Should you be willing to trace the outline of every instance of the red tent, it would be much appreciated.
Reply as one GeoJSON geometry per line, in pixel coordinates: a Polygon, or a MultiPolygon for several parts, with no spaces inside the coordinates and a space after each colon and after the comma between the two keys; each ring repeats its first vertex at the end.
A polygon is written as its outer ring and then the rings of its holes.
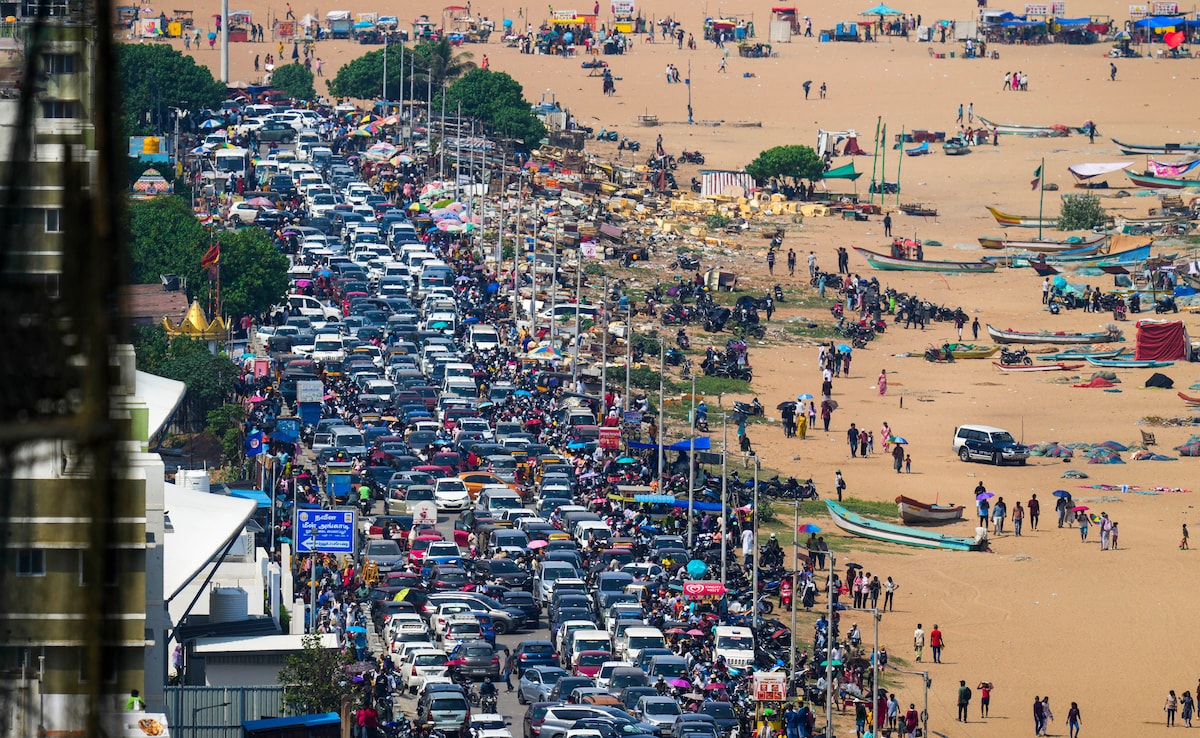
{"type": "Polygon", "coordinates": [[[1184,361],[1190,359],[1190,341],[1186,329],[1181,321],[1165,321],[1143,320],[1136,323],[1136,338],[1135,359],[1140,360],[1173,361],[1184,361]]]}

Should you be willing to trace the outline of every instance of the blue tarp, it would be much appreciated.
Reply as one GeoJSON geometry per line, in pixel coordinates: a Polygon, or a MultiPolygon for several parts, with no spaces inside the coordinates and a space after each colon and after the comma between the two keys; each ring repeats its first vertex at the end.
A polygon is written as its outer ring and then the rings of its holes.
{"type": "Polygon", "coordinates": [[[660,494],[639,494],[634,496],[635,503],[660,504],[672,504],[676,502],[676,498],[672,495],[660,494]]]}
{"type": "Polygon", "coordinates": [[[271,504],[271,500],[263,490],[255,489],[230,489],[230,496],[233,497],[255,501],[259,509],[269,508],[271,504]]]}
{"type": "Polygon", "coordinates": [[[291,717],[273,718],[249,721],[244,721],[242,725],[243,729],[248,732],[291,727],[313,727],[340,724],[341,719],[337,712],[291,717]]]}
{"type": "Polygon", "coordinates": [[[1092,20],[1088,17],[1083,17],[1081,18],[1055,18],[1053,22],[1063,28],[1087,26],[1092,20]]]}
{"type": "MultiPolygon", "coordinates": [[[[694,450],[701,451],[706,451],[711,449],[711,441],[709,437],[705,436],[699,436],[694,441],[694,450]]],[[[687,452],[691,447],[692,440],[684,440],[665,447],[666,451],[680,451],[687,452]]],[[[659,444],[634,442],[630,441],[626,445],[632,449],[657,449],[659,444]]]]}
{"type": "Polygon", "coordinates": [[[1179,17],[1150,17],[1135,21],[1132,25],[1136,28],[1148,28],[1154,30],[1163,30],[1175,27],[1180,27],[1185,25],[1186,19],[1179,17]]]}
{"type": "MultiPolygon", "coordinates": [[[[709,503],[696,501],[691,504],[693,510],[705,512],[719,512],[722,506],[718,503],[709,503]]],[[[687,499],[676,500],[673,507],[678,508],[687,509],[689,505],[687,499]]]]}
{"type": "Polygon", "coordinates": [[[1001,26],[1006,28],[1019,27],[1033,27],[1040,26],[1045,27],[1046,23],[1038,21],[1017,21],[1005,21],[1000,24],[1001,26]]]}

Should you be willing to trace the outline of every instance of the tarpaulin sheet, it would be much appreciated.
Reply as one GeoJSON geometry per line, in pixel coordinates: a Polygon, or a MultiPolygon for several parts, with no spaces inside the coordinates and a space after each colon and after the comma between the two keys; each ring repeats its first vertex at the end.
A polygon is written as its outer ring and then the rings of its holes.
{"type": "Polygon", "coordinates": [[[1143,320],[1136,323],[1136,338],[1135,359],[1140,360],[1171,361],[1182,361],[1188,359],[1190,345],[1188,335],[1182,321],[1165,321],[1143,320]]]}

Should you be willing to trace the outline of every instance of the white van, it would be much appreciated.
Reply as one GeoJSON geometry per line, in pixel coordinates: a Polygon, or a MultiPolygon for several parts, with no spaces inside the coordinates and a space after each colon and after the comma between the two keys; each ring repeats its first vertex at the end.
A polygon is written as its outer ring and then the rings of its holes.
{"type": "Polygon", "coordinates": [[[492,325],[476,324],[471,326],[468,332],[468,340],[471,346],[477,351],[488,351],[494,348],[498,348],[500,344],[500,338],[496,329],[492,325]]]}
{"type": "Polygon", "coordinates": [[[732,667],[740,669],[753,666],[755,658],[755,649],[753,632],[750,628],[742,627],[718,626],[715,631],[715,642],[714,651],[715,655],[724,657],[727,664],[732,667]]]}
{"type": "Polygon", "coordinates": [[[617,647],[619,656],[628,661],[636,663],[642,651],[647,648],[665,648],[665,636],[660,629],[653,627],[630,627],[618,639],[617,647]]]}
{"type": "Polygon", "coordinates": [[[569,644],[567,658],[569,663],[574,656],[582,651],[593,650],[602,650],[612,653],[612,641],[607,632],[598,630],[581,630],[572,634],[569,644]]]}

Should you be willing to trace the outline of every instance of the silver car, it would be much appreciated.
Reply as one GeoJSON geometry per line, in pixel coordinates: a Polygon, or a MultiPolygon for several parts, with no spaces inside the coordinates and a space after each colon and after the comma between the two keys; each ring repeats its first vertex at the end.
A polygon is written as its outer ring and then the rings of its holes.
{"type": "Polygon", "coordinates": [[[560,667],[550,666],[537,666],[526,670],[520,678],[518,688],[518,700],[520,704],[548,701],[556,683],[561,678],[570,674],[560,667]]]}

